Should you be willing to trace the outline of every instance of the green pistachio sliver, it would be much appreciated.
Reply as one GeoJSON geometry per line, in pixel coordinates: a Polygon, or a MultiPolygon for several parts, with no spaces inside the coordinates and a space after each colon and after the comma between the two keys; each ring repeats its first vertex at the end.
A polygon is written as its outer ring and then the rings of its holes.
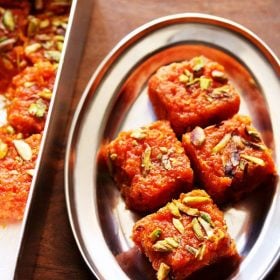
{"type": "Polygon", "coordinates": [[[204,243],[199,247],[196,257],[198,260],[202,260],[204,256],[206,248],[206,244],[204,243]]]}
{"type": "Polygon", "coordinates": [[[202,228],[197,218],[193,218],[192,221],[192,228],[198,240],[204,240],[204,236],[202,228]]]}
{"type": "Polygon", "coordinates": [[[159,230],[158,228],[154,230],[153,230],[149,236],[152,240],[153,242],[157,240],[160,236],[162,232],[160,228],[159,230]]]}
{"type": "Polygon", "coordinates": [[[226,74],[222,71],[217,70],[213,70],[211,73],[211,75],[214,79],[215,80],[222,81],[220,82],[224,81],[228,81],[227,80],[226,74]]]}
{"type": "Polygon", "coordinates": [[[212,221],[211,217],[207,212],[201,211],[200,212],[200,217],[210,224],[212,228],[213,226],[214,228],[214,223],[212,221]]]}
{"type": "Polygon", "coordinates": [[[245,144],[247,146],[251,147],[251,148],[260,150],[264,151],[268,149],[267,148],[264,144],[252,142],[246,141],[244,138],[242,142],[244,143],[242,144],[245,144]]]}
{"type": "Polygon", "coordinates": [[[6,28],[11,31],[14,31],[15,27],[15,20],[13,14],[11,10],[6,10],[3,15],[3,23],[6,28]]]}
{"type": "Polygon", "coordinates": [[[197,256],[199,250],[189,245],[185,245],[187,246],[185,247],[188,252],[195,256],[197,256]]]}
{"type": "Polygon", "coordinates": [[[42,45],[39,43],[33,43],[33,44],[26,46],[24,52],[25,50],[25,54],[28,55],[37,51],[40,49],[41,49],[42,45]]]}
{"type": "Polygon", "coordinates": [[[256,129],[252,127],[247,125],[246,127],[245,125],[245,130],[246,134],[252,138],[255,142],[260,142],[262,141],[261,137],[259,133],[256,129]]]}
{"type": "Polygon", "coordinates": [[[27,33],[28,37],[34,37],[32,36],[36,35],[38,29],[40,24],[40,20],[38,18],[34,17],[30,17],[29,20],[27,28],[27,33]]]}
{"type": "Polygon", "coordinates": [[[157,272],[157,280],[166,280],[170,271],[170,267],[166,264],[162,262],[159,267],[159,268],[157,272]]]}
{"type": "Polygon", "coordinates": [[[13,143],[18,153],[22,159],[28,161],[32,159],[32,150],[29,144],[27,143],[23,140],[19,139],[20,140],[13,140],[13,143]]]}
{"type": "Polygon", "coordinates": [[[201,127],[197,126],[192,130],[192,132],[190,134],[190,139],[191,143],[195,146],[200,146],[205,142],[206,138],[204,131],[201,127]]]}
{"type": "Polygon", "coordinates": [[[61,53],[60,51],[50,50],[49,51],[45,51],[44,54],[45,58],[46,58],[52,61],[59,62],[61,57],[61,53]]]}
{"type": "Polygon", "coordinates": [[[145,131],[146,130],[141,129],[137,129],[133,131],[132,131],[130,135],[132,138],[139,140],[144,139],[147,135],[145,131]]]}
{"type": "Polygon", "coordinates": [[[187,75],[183,74],[182,73],[179,77],[179,81],[183,83],[188,83],[189,81],[189,77],[187,75]]]}
{"type": "Polygon", "coordinates": [[[162,252],[170,252],[175,249],[179,246],[178,242],[173,238],[172,237],[168,237],[162,240],[157,241],[152,247],[155,251],[162,252]]]}
{"type": "Polygon", "coordinates": [[[216,98],[231,96],[229,95],[230,93],[230,86],[228,85],[224,85],[224,86],[216,88],[210,93],[210,95],[212,98],[216,98]]]}
{"type": "Polygon", "coordinates": [[[198,221],[206,233],[208,238],[212,236],[214,231],[213,230],[210,224],[211,223],[209,223],[200,217],[196,218],[198,219],[198,221]]]}
{"type": "Polygon", "coordinates": [[[44,89],[40,92],[38,93],[39,97],[44,98],[42,99],[50,100],[52,96],[52,91],[46,88],[44,89]]]}
{"type": "Polygon", "coordinates": [[[179,210],[184,213],[188,215],[189,216],[198,216],[200,215],[200,211],[198,209],[189,207],[178,201],[176,201],[176,204],[179,210]]]}
{"type": "Polygon", "coordinates": [[[200,87],[202,90],[206,90],[207,89],[211,86],[212,82],[212,80],[208,78],[202,77],[200,79],[200,87]]]}
{"type": "Polygon", "coordinates": [[[190,80],[187,84],[187,86],[189,86],[197,83],[200,82],[200,78],[196,78],[192,80],[190,80]]]}
{"type": "Polygon", "coordinates": [[[173,224],[176,229],[182,234],[185,232],[184,226],[183,226],[182,222],[178,219],[177,218],[173,218],[172,221],[173,224]]]}
{"type": "Polygon", "coordinates": [[[37,103],[32,103],[29,107],[28,111],[29,113],[30,114],[39,118],[45,117],[44,116],[47,110],[47,105],[40,99],[39,99],[35,102],[37,103]]]}
{"type": "Polygon", "coordinates": [[[45,19],[39,22],[41,23],[39,25],[40,29],[42,29],[46,28],[50,26],[50,20],[49,19],[45,19]]]}
{"type": "Polygon", "coordinates": [[[193,70],[193,71],[197,72],[201,70],[205,66],[205,62],[203,58],[200,56],[201,57],[197,57],[193,58],[193,60],[194,64],[192,68],[193,70]]]}
{"type": "Polygon", "coordinates": [[[144,169],[144,174],[146,175],[150,170],[152,165],[151,160],[151,147],[147,144],[146,143],[146,148],[142,155],[142,166],[144,169]]]}
{"type": "Polygon", "coordinates": [[[204,196],[185,196],[182,201],[184,204],[189,205],[194,205],[198,203],[208,202],[212,200],[208,197],[204,196]]]}
{"type": "Polygon", "coordinates": [[[4,159],[6,156],[8,152],[8,145],[1,140],[0,141],[0,159],[4,159]]]}
{"type": "Polygon", "coordinates": [[[264,166],[265,166],[265,164],[264,160],[256,157],[244,154],[241,154],[240,157],[244,159],[257,165],[264,166]]]}
{"type": "Polygon", "coordinates": [[[230,140],[231,138],[231,134],[229,133],[227,133],[213,149],[212,148],[212,153],[217,153],[224,149],[230,140]]]}
{"type": "Polygon", "coordinates": [[[60,53],[63,49],[63,42],[59,41],[57,43],[56,41],[56,46],[59,52],[60,50],[60,53]]]}
{"type": "Polygon", "coordinates": [[[176,204],[177,203],[171,202],[167,204],[167,207],[168,209],[174,217],[180,217],[181,215],[179,211],[179,209],[176,204]]]}

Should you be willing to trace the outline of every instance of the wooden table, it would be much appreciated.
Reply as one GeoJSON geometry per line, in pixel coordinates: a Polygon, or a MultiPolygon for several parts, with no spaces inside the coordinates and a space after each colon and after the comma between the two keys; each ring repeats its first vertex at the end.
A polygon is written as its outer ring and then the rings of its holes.
{"type": "MultiPolygon", "coordinates": [[[[155,18],[175,13],[190,12],[201,12],[224,17],[235,21],[252,30],[269,45],[279,58],[280,54],[280,20],[279,11],[280,5],[278,0],[265,1],[261,0],[249,1],[227,0],[198,1],[192,0],[187,1],[175,0],[170,1],[158,0],[141,0],[95,0],[92,11],[92,17],[84,52],[76,85],[75,93],[71,108],[71,112],[73,113],[79,99],[90,77],[98,65],[115,44],[128,33],[137,27],[155,18]]],[[[49,196],[44,203],[46,204],[45,210],[41,215],[43,222],[38,233],[37,244],[34,244],[35,256],[31,262],[25,255],[23,261],[24,269],[21,275],[20,279],[80,279],[94,279],[83,260],[76,245],[69,225],[64,196],[64,176],[63,172],[64,150],[67,134],[61,139],[57,139],[57,145],[54,149],[57,155],[55,164],[49,166],[56,172],[47,179],[52,187],[49,196]]],[[[270,279],[280,279],[280,269],[276,267],[270,279]]],[[[66,120],[70,123],[72,114],[66,120]]],[[[36,224],[33,229],[36,231],[36,224]]]]}

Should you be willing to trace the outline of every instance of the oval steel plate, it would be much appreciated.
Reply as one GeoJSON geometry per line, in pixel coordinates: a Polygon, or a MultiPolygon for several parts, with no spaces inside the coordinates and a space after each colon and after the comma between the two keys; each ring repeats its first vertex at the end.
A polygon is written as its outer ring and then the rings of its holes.
{"type": "MultiPolygon", "coordinates": [[[[254,124],[261,132],[266,143],[273,151],[276,166],[279,166],[280,143],[280,116],[279,112],[280,96],[280,70],[279,61],[267,46],[253,33],[241,26],[225,19],[202,14],[178,14],[153,21],[132,32],[117,45],[105,59],[93,75],[83,95],[74,117],[69,136],[65,167],[66,196],[69,218],[75,238],[82,255],[90,269],[98,279],[154,279],[155,274],[150,265],[134,248],[130,237],[133,224],[140,217],[126,209],[119,192],[109,177],[98,164],[97,157],[100,146],[104,140],[114,138],[119,131],[138,127],[151,122],[156,119],[147,96],[147,81],[157,68],[170,62],[183,60],[201,54],[224,64],[231,79],[242,95],[241,113],[251,115],[254,124]]],[[[224,209],[230,233],[235,240],[242,259],[240,266],[230,275],[230,279],[263,279],[275,264],[279,254],[280,242],[280,228],[276,221],[280,221],[279,188],[276,181],[255,191],[247,198],[224,209]]]]}

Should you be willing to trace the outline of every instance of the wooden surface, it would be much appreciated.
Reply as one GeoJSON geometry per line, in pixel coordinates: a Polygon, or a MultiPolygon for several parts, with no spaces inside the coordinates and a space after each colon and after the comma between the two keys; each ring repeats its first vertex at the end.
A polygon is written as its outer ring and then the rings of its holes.
{"type": "MultiPolygon", "coordinates": [[[[77,82],[75,94],[71,110],[73,113],[81,94],[94,70],[114,45],[128,33],[139,26],[155,18],[175,13],[190,12],[201,12],[228,18],[237,22],[252,30],[269,45],[279,58],[280,54],[280,19],[279,12],[280,0],[256,0],[252,1],[222,0],[203,1],[193,0],[184,1],[178,0],[167,1],[161,0],[95,0],[92,12],[92,17],[89,29],[88,36],[77,82]]],[[[57,147],[53,147],[57,152],[57,163],[47,168],[55,168],[54,176],[47,179],[53,187],[51,193],[46,201],[45,211],[42,215],[44,222],[39,237],[34,260],[26,264],[29,274],[25,274],[24,279],[81,279],[94,279],[83,260],[74,241],[68,220],[64,195],[64,178],[63,169],[65,135],[64,139],[57,139],[57,147]]],[[[277,269],[269,279],[280,279],[279,269],[277,269]]],[[[69,125],[72,114],[70,114],[68,120],[69,125]]]]}

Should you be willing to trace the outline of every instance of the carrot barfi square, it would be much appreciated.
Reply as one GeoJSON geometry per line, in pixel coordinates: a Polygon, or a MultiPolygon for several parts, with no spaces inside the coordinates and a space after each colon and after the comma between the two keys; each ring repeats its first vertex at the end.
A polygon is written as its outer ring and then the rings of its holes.
{"type": "Polygon", "coordinates": [[[217,202],[224,202],[230,199],[238,199],[246,193],[250,192],[258,186],[272,178],[276,172],[271,152],[264,143],[259,132],[253,127],[250,118],[246,116],[236,115],[236,116],[217,125],[211,126],[204,129],[197,127],[191,132],[184,135],[182,139],[183,145],[187,154],[190,158],[199,182],[213,198],[217,202]]]}
{"type": "Polygon", "coordinates": [[[178,63],[173,63],[169,65],[161,67],[151,78],[148,85],[148,93],[156,114],[159,119],[165,119],[169,120],[176,134],[180,135],[190,130],[196,126],[204,127],[229,118],[239,111],[240,97],[233,85],[229,81],[224,70],[223,66],[204,57],[196,57],[191,60],[178,63]]]}
{"type": "Polygon", "coordinates": [[[186,194],[181,194],[179,200],[174,200],[156,212],[147,216],[136,222],[133,228],[132,238],[135,243],[151,262],[153,267],[157,272],[157,279],[161,280],[168,279],[184,279],[194,272],[225,257],[229,258],[238,259],[238,255],[234,242],[229,235],[227,231],[227,227],[222,213],[213,202],[206,192],[202,190],[194,190],[186,194]]]}
{"type": "Polygon", "coordinates": [[[156,121],[150,125],[134,130],[126,132],[121,132],[116,139],[104,147],[102,153],[106,159],[107,163],[111,170],[111,173],[121,192],[125,200],[127,207],[133,210],[145,212],[157,209],[175,196],[177,196],[183,191],[188,191],[192,187],[193,175],[189,160],[185,153],[180,141],[178,141],[168,121],[156,121]]]}

